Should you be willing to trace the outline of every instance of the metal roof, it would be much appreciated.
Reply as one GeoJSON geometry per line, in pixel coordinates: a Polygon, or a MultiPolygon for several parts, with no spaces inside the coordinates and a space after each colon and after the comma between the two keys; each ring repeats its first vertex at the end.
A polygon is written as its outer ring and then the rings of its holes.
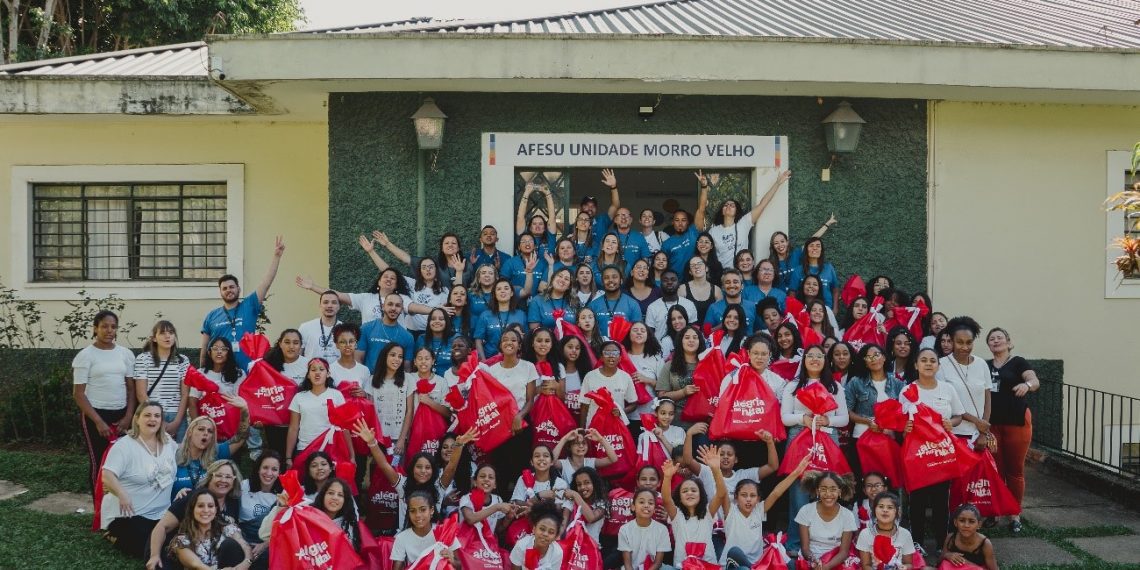
{"type": "Polygon", "coordinates": [[[0,65],[0,76],[113,76],[117,78],[132,77],[165,77],[206,78],[208,74],[208,51],[205,42],[195,42],[135,49],[78,56],[0,65]]]}
{"type": "Polygon", "coordinates": [[[725,36],[914,42],[937,42],[1023,46],[1099,48],[1140,48],[1140,1],[1134,0],[668,0],[626,7],[573,13],[539,18],[496,21],[471,20],[414,22],[403,25],[386,24],[329,30],[325,33],[367,33],[420,32],[498,34],[584,34],[725,36]]]}

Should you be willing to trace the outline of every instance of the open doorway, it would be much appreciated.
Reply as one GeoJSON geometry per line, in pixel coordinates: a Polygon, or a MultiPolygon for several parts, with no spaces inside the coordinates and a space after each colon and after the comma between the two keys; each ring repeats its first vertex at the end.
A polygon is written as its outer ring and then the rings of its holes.
{"type": "MultiPolygon", "coordinates": [[[[699,186],[694,169],[660,168],[614,168],[622,206],[629,208],[636,224],[640,214],[645,208],[655,211],[658,222],[656,229],[671,233],[673,228],[666,222],[678,208],[694,213],[697,207],[699,186]]],[[[545,168],[521,167],[515,169],[513,212],[517,212],[527,184],[533,184],[539,189],[549,189],[555,210],[552,217],[560,225],[555,233],[564,234],[577,215],[579,205],[584,197],[591,196],[597,199],[601,212],[610,206],[610,192],[603,182],[599,168],[545,168]]],[[[701,170],[708,178],[710,186],[707,219],[710,224],[715,213],[725,200],[732,199],[746,205],[752,203],[752,172],[748,169],[707,168],[701,170]]],[[[533,192],[526,207],[526,219],[537,213],[549,217],[545,193],[533,192]]]]}

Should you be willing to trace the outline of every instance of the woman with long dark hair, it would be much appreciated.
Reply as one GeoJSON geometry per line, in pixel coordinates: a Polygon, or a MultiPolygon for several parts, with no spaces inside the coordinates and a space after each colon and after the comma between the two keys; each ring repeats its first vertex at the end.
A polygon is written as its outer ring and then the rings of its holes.
{"type": "MultiPolygon", "coordinates": [[[[844,392],[834,378],[822,347],[817,345],[805,348],[799,372],[796,377],[785,389],[781,403],[781,412],[784,425],[788,427],[789,442],[804,429],[814,427],[819,433],[818,437],[829,437],[838,445],[838,429],[847,426],[849,422],[849,412],[844,392]],[[837,409],[822,415],[817,415],[807,408],[796,396],[798,391],[816,383],[821,384],[834,398],[838,405],[837,409]]],[[[788,530],[788,551],[800,551],[799,525],[793,520],[799,512],[810,500],[807,492],[798,486],[793,486],[790,495],[789,523],[788,530]]]]}
{"type": "Polygon", "coordinates": [[[693,383],[692,376],[700,354],[706,349],[704,337],[695,326],[688,326],[675,336],[676,347],[671,360],[663,364],[657,376],[656,393],[658,397],[672,399],[676,404],[675,425],[687,430],[692,424],[680,419],[688,398],[700,390],[693,383]]]}
{"type": "Polygon", "coordinates": [[[917,350],[917,343],[909,331],[903,327],[894,327],[888,332],[887,343],[888,371],[901,381],[907,384],[912,383],[917,376],[916,366],[917,350]]]}
{"type": "Polygon", "coordinates": [[[252,476],[242,481],[240,486],[241,494],[241,502],[239,522],[243,537],[251,547],[251,559],[256,561],[268,551],[268,542],[262,541],[258,534],[261,524],[276,503],[277,495],[284,491],[278,477],[283,470],[283,463],[280,456],[272,450],[265,450],[254,463],[252,476]]]}
{"type": "MultiPolygon", "coordinates": [[[[462,254],[462,246],[458,236],[451,232],[445,232],[440,237],[438,251],[434,257],[420,257],[411,255],[391,242],[384,232],[372,231],[372,240],[383,246],[400,261],[413,269],[413,273],[420,275],[423,269],[422,260],[431,259],[440,277],[442,287],[446,288],[452,284],[470,282],[474,266],[462,254]]],[[[388,265],[372,248],[364,248],[374,264],[383,271],[388,265]]],[[[367,240],[361,236],[361,242],[362,248],[367,240]]]]}
{"type": "Polygon", "coordinates": [[[531,331],[540,327],[551,328],[555,326],[555,311],[562,311],[562,317],[566,322],[575,323],[575,314],[579,306],[579,300],[572,290],[573,282],[572,268],[562,267],[553,271],[550,277],[548,286],[537,296],[530,299],[527,310],[527,320],[531,331]]]}
{"type": "Polygon", "coordinates": [[[493,300],[476,325],[474,333],[476,348],[481,360],[489,358],[498,354],[499,341],[504,331],[513,323],[525,327],[527,319],[526,314],[518,307],[519,301],[510,282],[504,278],[499,278],[495,283],[493,289],[493,300]]]}
{"type": "Polygon", "coordinates": [[[748,335],[745,309],[740,304],[729,304],[725,311],[716,330],[725,331],[721,341],[717,348],[727,355],[738,351],[748,335]]]}
{"type": "MultiPolygon", "coordinates": [[[[751,210],[746,211],[740,203],[732,199],[725,200],[714,216],[713,224],[708,230],[716,246],[717,257],[723,266],[730,267],[736,253],[749,247],[749,236],[754,226],[779,189],[791,176],[791,171],[784,170],[780,173],[770,188],[751,210]]],[[[700,176],[702,188],[707,188],[707,177],[700,176]]]]}
{"type": "Polygon", "coordinates": [[[453,330],[452,319],[443,308],[434,308],[428,316],[428,326],[424,334],[416,339],[416,349],[413,355],[421,349],[426,349],[431,352],[434,361],[435,373],[442,376],[451,366],[451,343],[457,333],[453,330]]]}
{"type": "Polygon", "coordinates": [[[512,329],[503,332],[499,341],[499,350],[502,357],[501,361],[489,367],[488,372],[505,387],[509,390],[515,399],[518,411],[511,423],[512,437],[502,444],[491,453],[491,462],[497,467],[499,486],[499,490],[505,492],[508,485],[516,479],[526,467],[531,448],[532,429],[524,426],[524,420],[529,414],[537,393],[537,383],[539,376],[534,364],[521,359],[521,351],[524,339],[522,333],[512,329]]]}
{"type": "Polygon", "coordinates": [[[650,263],[647,259],[639,259],[634,262],[624,284],[624,289],[638,304],[644,316],[649,305],[661,297],[662,293],[653,283],[650,279],[651,270],[650,263]]]}
{"type": "MultiPolygon", "coordinates": [[[[938,381],[939,358],[933,349],[917,349],[917,379],[919,402],[929,406],[943,418],[944,429],[949,432],[962,422],[962,415],[965,410],[954,387],[938,381]]],[[[921,545],[927,535],[926,531],[927,521],[926,510],[930,508],[932,515],[930,521],[936,544],[944,544],[947,531],[949,503],[950,480],[910,491],[910,515],[911,531],[915,542],[921,545]]],[[[904,433],[909,433],[913,424],[909,420],[904,433]]]]}
{"type": "Polygon", "coordinates": [[[688,262],[685,268],[684,282],[679,289],[678,294],[692,302],[696,308],[697,316],[696,323],[703,323],[709,308],[713,303],[723,298],[723,293],[719,286],[715,285],[710,274],[708,262],[699,256],[693,256],[688,262]]]}
{"type": "MultiPolygon", "coordinates": [[[[339,292],[327,287],[318,286],[309,276],[297,276],[295,282],[297,286],[321,295],[329,291],[335,292],[341,304],[361,312],[361,325],[383,317],[383,298],[392,293],[398,293],[404,298],[404,310],[407,311],[411,305],[410,293],[407,282],[402,274],[394,268],[388,267],[386,263],[381,268],[379,275],[366,293],[349,293],[339,292]]],[[[372,255],[373,251],[372,241],[362,235],[358,238],[365,251],[372,255]]]]}
{"type": "Polygon", "coordinates": [[[218,499],[202,486],[190,494],[185,513],[178,528],[178,532],[170,544],[170,555],[185,568],[230,568],[246,570],[250,567],[250,550],[236,525],[222,519],[218,499]]]}
{"type": "Polygon", "coordinates": [[[844,389],[851,422],[853,426],[851,443],[847,448],[849,462],[854,468],[859,465],[855,444],[862,435],[868,431],[880,432],[883,430],[875,423],[874,407],[877,403],[891,399],[897,399],[905,384],[888,373],[886,369],[886,358],[882,347],[874,344],[865,344],[852,362],[851,373],[844,389]]]}
{"type": "Polygon", "coordinates": [[[381,352],[377,360],[377,365],[370,384],[365,389],[375,408],[381,432],[377,437],[389,437],[394,443],[394,453],[399,454],[403,453],[406,436],[410,431],[411,410],[408,404],[409,394],[414,393],[414,382],[408,382],[404,367],[405,356],[403,347],[395,343],[389,343],[381,352]]]}

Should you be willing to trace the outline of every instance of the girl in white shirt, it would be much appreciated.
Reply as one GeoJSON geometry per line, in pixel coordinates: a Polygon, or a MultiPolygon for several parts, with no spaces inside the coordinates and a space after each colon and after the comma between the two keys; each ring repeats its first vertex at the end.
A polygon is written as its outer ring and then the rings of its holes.
{"type": "Polygon", "coordinates": [[[336,382],[341,383],[347,382],[356,384],[361,391],[360,396],[364,396],[363,388],[370,380],[372,375],[366,366],[356,361],[355,357],[356,347],[360,334],[359,327],[350,323],[342,323],[335,326],[332,330],[333,341],[338,351],[339,357],[335,362],[330,363],[330,375],[336,382]]]}
{"type": "Polygon", "coordinates": [[[882,566],[903,569],[914,568],[913,560],[916,549],[910,532],[898,524],[900,517],[898,496],[888,492],[881,492],[872,499],[874,523],[861,531],[856,541],[856,547],[863,567],[878,568],[882,566]],[[874,554],[874,542],[877,535],[889,536],[895,549],[895,556],[889,560],[879,560],[874,554]]]}
{"type": "Polygon", "coordinates": [[[806,457],[797,465],[795,470],[784,479],[761,501],[759,491],[759,483],[751,479],[743,479],[738,482],[733,490],[734,499],[730,499],[726,494],[721,506],[724,522],[725,542],[719,562],[727,567],[738,567],[749,568],[762,556],[765,545],[763,538],[763,523],[766,519],[766,514],[783,494],[796,483],[808,466],[810,459],[806,457]]]}
{"type": "MultiPolygon", "coordinates": [[[[674,563],[681,562],[686,558],[686,544],[693,542],[705,543],[703,561],[717,564],[715,548],[712,542],[714,516],[723,503],[727,493],[724,480],[719,470],[719,452],[709,445],[702,449],[702,459],[712,473],[715,483],[715,493],[710,501],[702,483],[694,477],[685,478],[671,493],[663,493],[663,501],[667,516],[673,531],[674,543],[674,563]]],[[[677,472],[677,465],[668,459],[662,466],[664,490],[672,488],[672,481],[677,472]]]]}
{"type": "Polygon", "coordinates": [[[525,567],[535,570],[561,570],[563,561],[563,550],[557,541],[562,521],[561,509],[551,500],[545,500],[532,505],[530,512],[530,520],[533,530],[531,535],[523,536],[514,546],[510,554],[510,559],[513,570],[521,570],[525,567]],[[538,559],[536,566],[527,566],[527,552],[532,549],[537,551],[538,559]]]}
{"type": "Polygon", "coordinates": [[[656,491],[648,488],[639,488],[633,495],[633,507],[634,519],[622,525],[618,534],[618,550],[622,556],[624,570],[642,569],[659,570],[663,562],[665,553],[672,549],[667,528],[653,519],[656,507],[656,491]]]}
{"type": "MultiPolygon", "coordinates": [[[[327,401],[331,401],[334,405],[343,405],[345,401],[343,394],[335,388],[335,384],[328,375],[328,364],[324,359],[314,358],[309,361],[309,371],[289,406],[290,420],[286,442],[286,465],[292,467],[292,459],[294,455],[306,449],[317,437],[331,426],[328,415],[327,401]]],[[[347,432],[343,434],[351,448],[347,432]]]]}
{"type": "Polygon", "coordinates": [[[409,394],[414,392],[414,388],[407,379],[407,375],[404,370],[404,348],[397,343],[391,342],[382,349],[377,359],[377,366],[370,383],[366,386],[365,391],[373,403],[380,424],[381,432],[378,436],[391,438],[394,444],[393,453],[397,455],[403,455],[410,427],[412,412],[409,402],[409,394]]]}
{"type": "Polygon", "coordinates": [[[571,431],[564,435],[552,452],[554,457],[560,457],[564,446],[569,445],[569,452],[567,457],[559,460],[560,475],[568,484],[572,483],[572,476],[583,468],[602,469],[615,463],[618,459],[612,444],[595,429],[579,429],[571,431]],[[586,457],[589,450],[589,441],[593,441],[603,446],[607,456],[603,458],[586,457]]]}
{"type": "Polygon", "coordinates": [[[654,413],[655,387],[657,383],[658,373],[665,361],[662,354],[660,345],[655,336],[651,334],[644,322],[637,322],[632,325],[628,334],[623,341],[631,362],[638,369],[631,377],[635,384],[639,383],[644,385],[650,395],[654,398],[644,404],[638,406],[633,413],[634,422],[639,423],[638,419],[642,413],[654,413]]]}
{"type": "Polygon", "coordinates": [[[812,495],[816,497],[816,501],[803,506],[795,517],[795,522],[799,524],[800,541],[803,546],[802,557],[814,568],[819,567],[828,570],[839,567],[848,558],[854,534],[858,528],[858,524],[853,513],[838,502],[850,500],[852,493],[851,485],[847,480],[831,472],[821,472],[805,478],[802,486],[812,495]],[[828,562],[821,561],[825,554],[829,556],[828,562]]]}
{"type": "MultiPolygon", "coordinates": [[[[407,507],[409,526],[395,536],[390,557],[393,570],[401,570],[416,561],[424,553],[432,549],[436,542],[433,532],[436,525],[432,522],[436,514],[436,509],[428,493],[421,491],[416,491],[407,498],[407,507]]],[[[453,566],[458,566],[458,561],[450,550],[444,549],[441,553],[442,557],[450,561],[453,566]]]]}
{"type": "Polygon", "coordinates": [[[582,467],[569,475],[569,488],[564,491],[565,499],[571,503],[571,523],[579,515],[586,528],[587,533],[591,535],[595,541],[600,541],[600,532],[608,512],[608,492],[604,481],[594,468],[582,467]]]}
{"type": "Polygon", "coordinates": [[[634,410],[637,399],[636,390],[631,376],[618,368],[621,352],[619,343],[612,341],[607,341],[602,344],[600,352],[602,366],[589,372],[583,380],[580,417],[582,425],[589,426],[598,407],[585,396],[604,387],[608,389],[616,406],[615,410],[623,423],[630,423],[626,412],[634,410]]]}

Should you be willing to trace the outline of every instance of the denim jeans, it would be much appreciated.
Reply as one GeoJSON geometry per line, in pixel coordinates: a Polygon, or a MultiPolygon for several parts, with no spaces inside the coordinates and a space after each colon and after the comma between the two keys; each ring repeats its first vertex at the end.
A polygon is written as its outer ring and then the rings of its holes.
{"type": "Polygon", "coordinates": [[[738,567],[743,568],[751,568],[755,561],[753,561],[748,558],[740,547],[735,546],[730,548],[726,554],[725,567],[728,568],[738,567]]]}
{"type": "MultiPolygon", "coordinates": [[[[183,419],[174,436],[175,441],[181,442],[184,438],[188,425],[187,415],[183,415],[183,419]]],[[[168,425],[173,422],[176,416],[176,412],[164,411],[163,416],[164,423],[168,425]]]]}

